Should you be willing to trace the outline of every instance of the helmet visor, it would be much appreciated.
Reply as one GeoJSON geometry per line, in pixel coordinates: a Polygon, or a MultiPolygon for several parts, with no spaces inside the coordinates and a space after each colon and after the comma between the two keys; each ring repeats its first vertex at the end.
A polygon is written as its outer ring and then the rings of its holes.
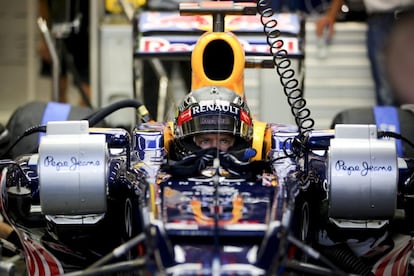
{"type": "Polygon", "coordinates": [[[235,135],[243,137],[248,137],[250,128],[250,124],[239,119],[235,116],[231,116],[223,114],[212,114],[199,116],[194,117],[190,120],[185,121],[178,124],[177,129],[179,136],[186,136],[201,133],[229,133],[235,135]]]}

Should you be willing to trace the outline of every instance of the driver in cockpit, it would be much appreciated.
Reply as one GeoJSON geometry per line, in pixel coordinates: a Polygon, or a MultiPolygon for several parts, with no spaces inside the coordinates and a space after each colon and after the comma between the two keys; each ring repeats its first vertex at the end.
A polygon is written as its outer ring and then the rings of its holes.
{"type": "Polygon", "coordinates": [[[173,131],[174,138],[169,149],[173,152],[169,163],[163,166],[162,170],[173,175],[186,177],[197,174],[212,165],[215,158],[219,159],[221,167],[232,173],[240,175],[255,175],[268,167],[266,163],[253,162],[249,161],[256,155],[256,150],[252,148],[253,128],[253,120],[249,109],[243,98],[228,88],[215,86],[207,86],[196,90],[188,94],[178,109],[174,122],[173,131]]]}
{"type": "Polygon", "coordinates": [[[213,86],[208,86],[196,90],[188,94],[179,107],[174,122],[174,145],[178,160],[201,149],[216,148],[220,151],[225,152],[239,151],[251,147],[252,136],[253,132],[253,120],[249,109],[245,101],[237,94],[228,88],[213,86]]]}

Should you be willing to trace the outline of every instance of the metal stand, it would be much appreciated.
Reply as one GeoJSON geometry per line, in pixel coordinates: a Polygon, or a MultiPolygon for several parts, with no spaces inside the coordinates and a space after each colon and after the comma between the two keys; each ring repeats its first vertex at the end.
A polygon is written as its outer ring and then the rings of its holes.
{"type": "Polygon", "coordinates": [[[73,58],[65,49],[63,40],[68,37],[73,30],[76,32],[79,30],[81,18],[79,14],[72,22],[64,22],[53,24],[52,32],[50,32],[45,19],[41,18],[38,18],[38,26],[45,40],[52,59],[52,101],[59,102],[60,88],[59,82],[61,70],[61,63],[63,59],[65,60],[67,65],[73,76],[76,85],[83,100],[87,106],[92,107],[90,100],[86,93],[82,87],[78,72],[73,63],[73,58]]]}

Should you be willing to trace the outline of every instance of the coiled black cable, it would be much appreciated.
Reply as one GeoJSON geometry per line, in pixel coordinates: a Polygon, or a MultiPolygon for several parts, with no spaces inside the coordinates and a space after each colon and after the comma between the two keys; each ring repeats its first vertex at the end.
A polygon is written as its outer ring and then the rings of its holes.
{"type": "Polygon", "coordinates": [[[273,16],[275,12],[272,8],[270,0],[257,0],[257,8],[261,22],[264,28],[264,32],[266,36],[266,41],[270,48],[270,52],[273,57],[273,61],[285,94],[293,115],[301,137],[304,137],[306,133],[313,130],[314,121],[311,117],[311,112],[306,106],[306,101],[303,97],[303,92],[298,81],[295,77],[295,71],[292,67],[291,61],[288,56],[288,52],[283,47],[284,43],[282,39],[279,38],[281,34],[280,30],[277,28],[278,22],[273,16]]]}

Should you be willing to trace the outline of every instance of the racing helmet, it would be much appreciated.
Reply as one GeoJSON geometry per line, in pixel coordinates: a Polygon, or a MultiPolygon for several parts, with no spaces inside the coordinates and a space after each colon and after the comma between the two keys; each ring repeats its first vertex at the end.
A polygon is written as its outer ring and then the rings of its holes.
{"type": "Polygon", "coordinates": [[[193,142],[193,136],[197,134],[208,133],[227,133],[232,134],[236,137],[235,148],[244,147],[251,142],[253,131],[253,122],[250,111],[245,101],[237,94],[228,88],[215,86],[206,86],[193,91],[186,96],[182,103],[178,108],[174,121],[174,139],[177,149],[180,153],[185,155],[199,149],[193,142]]]}

